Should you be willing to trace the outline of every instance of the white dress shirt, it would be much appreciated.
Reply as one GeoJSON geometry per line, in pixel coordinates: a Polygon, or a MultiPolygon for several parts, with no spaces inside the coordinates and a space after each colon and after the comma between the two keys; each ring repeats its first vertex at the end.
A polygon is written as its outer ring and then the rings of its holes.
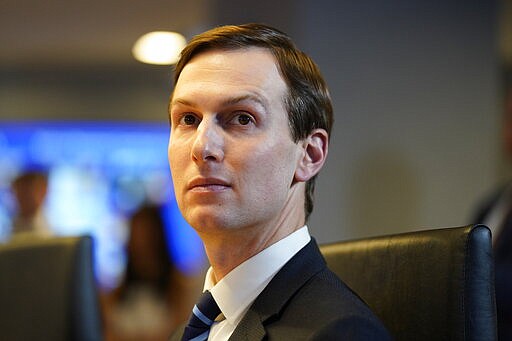
{"type": "Polygon", "coordinates": [[[253,302],[264,289],[280,269],[300,250],[311,240],[307,226],[303,227],[258,253],[235,268],[217,283],[215,283],[212,268],[210,267],[206,275],[204,290],[209,290],[217,303],[225,319],[219,322],[215,322],[211,328],[208,340],[219,341],[227,341],[253,302]]]}

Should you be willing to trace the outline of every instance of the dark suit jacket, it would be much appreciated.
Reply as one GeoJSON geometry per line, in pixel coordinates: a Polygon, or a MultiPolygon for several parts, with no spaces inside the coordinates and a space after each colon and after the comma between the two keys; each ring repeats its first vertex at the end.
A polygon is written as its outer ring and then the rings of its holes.
{"type": "MultiPolygon", "coordinates": [[[[496,300],[498,324],[498,338],[501,340],[512,340],[512,212],[506,216],[502,226],[498,227],[495,243],[493,243],[493,249],[495,264],[495,272],[496,276],[495,281],[496,300]]],[[[472,223],[483,223],[498,203],[498,201],[506,187],[502,187],[483,202],[477,211],[473,219],[472,223]]]]}
{"type": "MultiPolygon", "coordinates": [[[[382,324],[370,310],[366,304],[333,273],[328,269],[316,243],[313,239],[289,261],[276,275],[264,290],[256,299],[231,336],[230,340],[375,340],[390,340],[391,338],[382,324]]],[[[180,328],[170,340],[179,340],[184,328],[180,328]]]]}

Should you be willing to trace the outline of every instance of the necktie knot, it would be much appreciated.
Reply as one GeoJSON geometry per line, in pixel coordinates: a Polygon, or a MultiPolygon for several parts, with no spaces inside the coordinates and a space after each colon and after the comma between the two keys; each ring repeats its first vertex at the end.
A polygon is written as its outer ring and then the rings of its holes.
{"type": "Polygon", "coordinates": [[[205,290],[198,303],[193,307],[192,314],[184,331],[182,341],[198,341],[207,340],[209,334],[210,328],[214,321],[221,312],[221,311],[210,292],[205,290]]]}

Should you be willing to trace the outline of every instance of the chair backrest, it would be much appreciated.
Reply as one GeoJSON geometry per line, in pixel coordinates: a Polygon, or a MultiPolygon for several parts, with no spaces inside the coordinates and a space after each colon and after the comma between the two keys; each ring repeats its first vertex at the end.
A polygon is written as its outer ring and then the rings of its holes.
{"type": "Polygon", "coordinates": [[[321,250],[330,268],[357,293],[362,297],[383,322],[396,340],[496,340],[496,312],[494,292],[494,266],[491,247],[491,235],[489,229],[482,225],[430,230],[321,245],[321,250]]]}
{"type": "Polygon", "coordinates": [[[93,273],[92,254],[92,241],[90,237],[72,237],[38,238],[33,237],[13,240],[6,244],[0,244],[0,338],[7,340],[102,340],[101,320],[97,292],[93,273]]]}

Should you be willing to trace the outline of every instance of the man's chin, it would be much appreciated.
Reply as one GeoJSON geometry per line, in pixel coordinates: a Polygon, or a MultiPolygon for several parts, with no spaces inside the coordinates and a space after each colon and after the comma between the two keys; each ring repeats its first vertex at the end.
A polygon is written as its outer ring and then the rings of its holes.
{"type": "Polygon", "coordinates": [[[210,233],[219,232],[231,229],[236,228],[236,224],[233,218],[228,215],[225,211],[221,211],[218,207],[210,207],[206,208],[204,207],[200,209],[196,209],[192,212],[190,212],[186,215],[186,219],[189,223],[197,232],[210,233]]]}

